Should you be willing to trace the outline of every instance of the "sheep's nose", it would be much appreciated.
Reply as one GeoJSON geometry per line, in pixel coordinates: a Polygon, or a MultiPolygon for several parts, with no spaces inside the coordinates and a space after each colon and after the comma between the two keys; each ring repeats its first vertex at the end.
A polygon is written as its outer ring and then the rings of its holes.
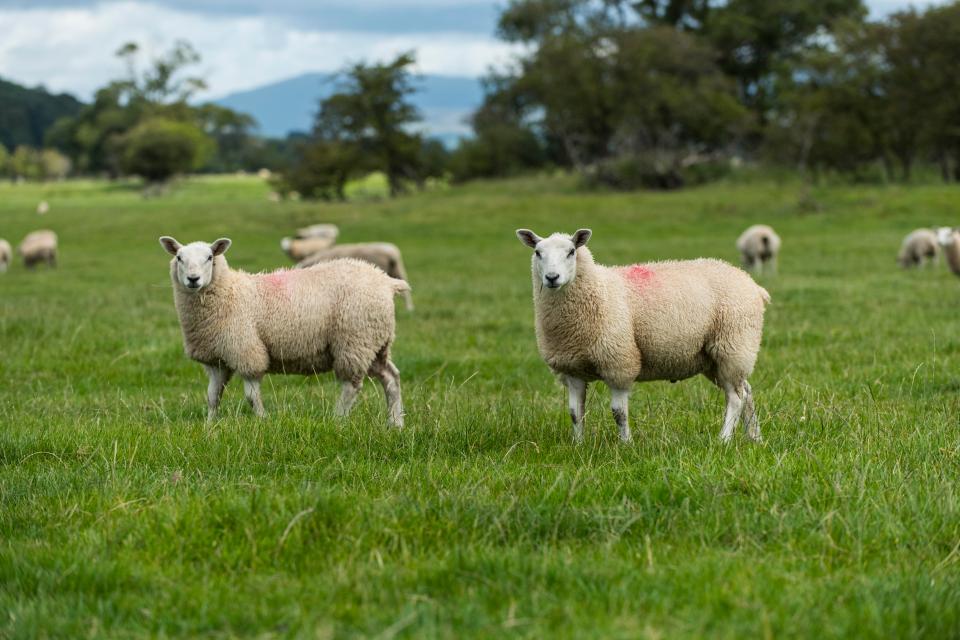
{"type": "Polygon", "coordinates": [[[188,283],[192,285],[194,285],[198,283],[200,278],[199,276],[187,276],[188,283]]]}
{"type": "Polygon", "coordinates": [[[559,278],[560,277],[558,273],[548,273],[544,275],[549,284],[554,284],[559,278]]]}

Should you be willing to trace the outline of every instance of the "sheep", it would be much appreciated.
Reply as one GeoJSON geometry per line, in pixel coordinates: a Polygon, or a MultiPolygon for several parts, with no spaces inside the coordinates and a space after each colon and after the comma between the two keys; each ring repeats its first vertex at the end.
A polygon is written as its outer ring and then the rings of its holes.
{"type": "Polygon", "coordinates": [[[325,238],[329,238],[335,241],[340,233],[337,225],[326,223],[312,225],[298,229],[294,238],[301,239],[318,237],[325,238]]]}
{"type": "Polygon", "coordinates": [[[762,439],[748,379],[753,370],[762,338],[764,310],[771,297],[747,273],[725,262],[713,259],[656,262],[611,268],[596,264],[586,244],[593,232],[582,228],[571,236],[558,232],[544,239],[526,228],[516,232],[520,240],[534,251],[531,265],[537,344],[542,358],[567,386],[574,441],[582,441],[586,388],[591,381],[601,380],[611,389],[611,408],[622,442],[631,441],[628,414],[629,393],[634,382],[665,380],[675,382],[701,373],[725,392],[726,406],[720,438],[728,442],[740,417],[749,438],[762,439]]]}
{"type": "Polygon", "coordinates": [[[8,270],[12,257],[12,248],[10,244],[7,240],[0,238],[0,273],[4,273],[8,270]]]}
{"type": "Polygon", "coordinates": [[[159,244],[171,255],[170,275],[187,357],[203,364],[209,378],[207,394],[208,421],[214,420],[223,391],[234,372],[242,377],[246,398],[257,417],[265,416],[259,385],[265,373],[313,374],[333,370],[343,387],[335,409],[338,416],[347,416],[367,375],[378,379],[385,392],[389,424],[399,428],[404,424],[399,372],[389,357],[395,333],[393,296],[410,288],[406,282],[392,278],[372,266],[357,260],[342,260],[302,270],[281,270],[264,274],[252,274],[230,269],[224,256],[232,241],[228,238],[182,245],[172,237],[162,236],[159,244]]]}
{"type": "Polygon", "coordinates": [[[51,267],[56,267],[58,240],[56,233],[50,230],[38,230],[27,234],[19,246],[18,250],[27,268],[33,268],[38,262],[44,262],[51,267]]]}
{"type": "Polygon", "coordinates": [[[772,272],[776,274],[777,266],[777,260],[781,244],[780,238],[770,226],[757,224],[749,227],[737,238],[736,247],[741,255],[742,263],[745,269],[761,274],[765,265],[770,264],[772,272]]]}
{"type": "Polygon", "coordinates": [[[44,215],[50,211],[50,207],[47,201],[41,201],[38,205],[36,211],[37,215],[44,215]]]}
{"type": "MultiPolygon", "coordinates": [[[[320,263],[342,258],[355,258],[374,265],[381,269],[388,275],[395,278],[408,281],[401,253],[398,247],[394,244],[382,242],[346,244],[336,246],[316,252],[298,263],[296,268],[307,268],[320,263]]],[[[413,311],[414,307],[411,293],[408,291],[404,293],[405,304],[408,311],[413,311]]]]}
{"type": "Polygon", "coordinates": [[[948,227],[939,227],[936,234],[938,243],[943,249],[947,264],[949,268],[954,275],[960,276],[960,229],[948,227]]]}
{"type": "Polygon", "coordinates": [[[897,258],[898,264],[905,269],[915,267],[935,264],[938,254],[938,234],[931,229],[922,228],[911,231],[903,240],[897,258]]]}
{"type": "Polygon", "coordinates": [[[318,252],[330,248],[334,243],[334,238],[327,237],[292,238],[288,237],[283,237],[280,243],[281,249],[287,254],[289,258],[297,262],[301,261],[318,252]]]}

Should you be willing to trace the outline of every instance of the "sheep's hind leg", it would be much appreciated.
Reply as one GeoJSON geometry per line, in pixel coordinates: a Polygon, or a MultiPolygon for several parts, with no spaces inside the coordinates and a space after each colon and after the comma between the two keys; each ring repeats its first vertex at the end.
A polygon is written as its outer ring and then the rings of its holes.
{"type": "Polygon", "coordinates": [[[208,365],[203,365],[209,377],[207,393],[207,398],[208,410],[207,421],[211,422],[215,420],[217,412],[224,390],[232,375],[230,370],[208,365]]]}
{"type": "Polygon", "coordinates": [[[611,408],[613,416],[618,426],[620,440],[625,443],[630,442],[632,438],[628,417],[629,407],[629,399],[630,389],[616,389],[611,387],[611,408]]]}
{"type": "Polygon", "coordinates": [[[569,376],[565,376],[565,381],[568,391],[568,395],[569,411],[573,427],[573,440],[578,443],[583,441],[583,422],[585,411],[585,403],[587,387],[587,382],[583,380],[569,376]]]}
{"type": "Polygon", "coordinates": [[[743,409],[741,418],[744,429],[749,439],[759,442],[762,441],[761,433],[758,421],[756,415],[754,401],[750,384],[744,380],[743,387],[743,409]]]}
{"type": "Polygon", "coordinates": [[[735,385],[730,383],[725,382],[722,386],[726,397],[726,405],[723,426],[720,435],[722,441],[727,442],[732,438],[736,424],[739,419],[743,409],[744,403],[735,385]]]}
{"type": "Polygon", "coordinates": [[[376,362],[372,368],[370,374],[379,380],[384,391],[388,414],[389,425],[399,428],[403,427],[403,410],[400,385],[399,371],[391,361],[376,362]]]}
{"type": "Polygon", "coordinates": [[[335,414],[339,417],[344,417],[349,414],[356,400],[358,394],[362,386],[362,379],[359,381],[343,381],[341,394],[335,407],[335,414]]]}
{"type": "Polygon", "coordinates": [[[256,377],[243,377],[245,395],[254,413],[257,417],[261,418],[266,416],[262,401],[260,385],[260,378],[256,377]]]}

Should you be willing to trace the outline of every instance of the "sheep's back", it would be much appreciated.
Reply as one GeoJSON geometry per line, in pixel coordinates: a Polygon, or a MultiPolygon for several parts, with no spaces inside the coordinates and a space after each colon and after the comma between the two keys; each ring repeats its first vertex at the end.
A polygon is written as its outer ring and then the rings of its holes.
{"type": "Polygon", "coordinates": [[[640,379],[683,379],[703,372],[710,363],[709,347],[718,341],[723,340],[746,320],[752,331],[762,328],[764,301],[762,290],[745,272],[719,260],[701,259],[640,264],[611,269],[620,279],[633,316],[634,336],[643,361],[640,379]]]}

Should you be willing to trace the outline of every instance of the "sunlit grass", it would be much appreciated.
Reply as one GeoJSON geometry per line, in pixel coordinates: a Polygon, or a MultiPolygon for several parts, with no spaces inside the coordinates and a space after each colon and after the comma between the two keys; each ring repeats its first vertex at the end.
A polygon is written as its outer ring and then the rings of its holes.
{"type": "Polygon", "coordinates": [[[943,268],[903,273],[893,262],[901,237],[917,225],[956,224],[957,190],[937,185],[815,188],[820,213],[804,213],[795,183],[726,183],[678,193],[584,194],[567,178],[536,178],[431,191],[407,198],[335,204],[267,201],[270,186],[261,180],[231,176],[188,180],[158,199],[143,199],[136,184],[75,181],[46,185],[0,185],[0,234],[15,244],[30,229],[49,226],[61,236],[61,268],[30,273],[17,263],[0,283],[0,637],[149,636],[340,636],[891,637],[952,637],[960,634],[960,431],[958,427],[960,281],[943,268]],[[779,277],[762,279],[773,298],[753,386],[766,442],[719,444],[721,395],[703,380],[638,385],[632,398],[633,446],[618,445],[605,389],[589,392],[586,443],[571,445],[563,392],[535,353],[527,251],[512,234],[519,225],[545,233],[591,226],[595,257],[608,263],[707,255],[736,260],[732,242],[743,228],[756,221],[774,225],[785,241],[779,277]],[[251,271],[286,265],[277,241],[294,228],[313,222],[339,223],[342,242],[385,239],[402,247],[418,311],[399,311],[395,360],[402,373],[408,428],[398,433],[387,429],[380,390],[368,382],[353,416],[339,423],[331,415],[337,386],[331,378],[267,377],[263,388],[268,419],[252,419],[236,382],[228,389],[220,422],[205,425],[203,369],[184,358],[163,252],[155,239],[165,233],[186,241],[231,236],[230,264],[251,271]],[[52,206],[44,218],[34,212],[41,198],[52,206]]]}

